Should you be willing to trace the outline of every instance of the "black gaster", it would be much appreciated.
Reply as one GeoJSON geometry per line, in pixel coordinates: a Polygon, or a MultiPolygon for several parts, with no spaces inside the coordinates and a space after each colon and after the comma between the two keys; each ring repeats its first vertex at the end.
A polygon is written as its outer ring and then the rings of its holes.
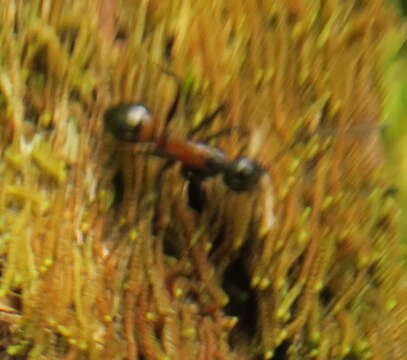
{"type": "Polygon", "coordinates": [[[229,163],[224,172],[223,180],[227,187],[231,190],[238,193],[239,192],[252,191],[257,185],[260,179],[264,172],[264,169],[258,164],[252,160],[247,158],[239,158],[229,163]]]}

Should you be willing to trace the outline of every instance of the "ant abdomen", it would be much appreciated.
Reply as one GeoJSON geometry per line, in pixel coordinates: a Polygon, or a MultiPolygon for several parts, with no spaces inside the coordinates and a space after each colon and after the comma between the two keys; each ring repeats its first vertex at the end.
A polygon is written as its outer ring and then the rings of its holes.
{"type": "Polygon", "coordinates": [[[231,190],[235,192],[239,192],[252,191],[257,185],[261,176],[264,174],[264,170],[259,164],[248,158],[238,158],[229,163],[224,172],[223,177],[224,182],[231,190]]]}

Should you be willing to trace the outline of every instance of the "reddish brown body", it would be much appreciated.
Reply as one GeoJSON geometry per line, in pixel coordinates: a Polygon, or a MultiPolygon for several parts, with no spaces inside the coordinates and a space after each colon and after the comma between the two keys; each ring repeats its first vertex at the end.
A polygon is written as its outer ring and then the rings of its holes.
{"type": "Polygon", "coordinates": [[[106,125],[113,134],[120,140],[135,143],[150,143],[154,145],[152,155],[164,157],[181,162],[185,171],[189,178],[193,177],[195,180],[222,174],[225,184],[232,190],[236,192],[249,191],[255,187],[264,171],[257,163],[247,158],[242,158],[231,161],[229,161],[223,152],[216,148],[205,144],[190,141],[169,136],[171,134],[156,135],[157,131],[154,119],[146,107],[141,104],[117,104],[106,111],[104,116],[106,125]]]}

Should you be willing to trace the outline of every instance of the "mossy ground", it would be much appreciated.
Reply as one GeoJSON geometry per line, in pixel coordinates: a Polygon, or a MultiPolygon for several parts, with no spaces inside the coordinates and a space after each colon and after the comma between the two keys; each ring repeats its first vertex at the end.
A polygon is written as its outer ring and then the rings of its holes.
{"type": "Polygon", "coordinates": [[[386,165],[377,126],[386,113],[400,109],[405,100],[384,102],[386,94],[404,95],[402,77],[399,88],[393,86],[388,60],[399,48],[399,19],[380,0],[364,1],[183,1],[35,0],[8,2],[0,7],[0,149],[2,156],[0,164],[1,358],[63,359],[404,359],[407,346],[407,292],[399,234],[399,207],[394,196],[405,174],[386,165]],[[195,133],[191,140],[199,141],[224,128],[238,129],[212,142],[232,158],[243,154],[261,162],[268,172],[256,191],[238,195],[227,190],[219,179],[210,179],[202,186],[207,200],[200,214],[190,208],[179,164],[164,169],[165,160],[140,155],[146,148],[119,144],[103,129],[103,112],[112,103],[128,101],[145,102],[157,118],[157,131],[163,131],[165,118],[180,88],[180,103],[168,130],[177,136],[186,136],[220,105],[224,108],[212,122],[195,133]]]}

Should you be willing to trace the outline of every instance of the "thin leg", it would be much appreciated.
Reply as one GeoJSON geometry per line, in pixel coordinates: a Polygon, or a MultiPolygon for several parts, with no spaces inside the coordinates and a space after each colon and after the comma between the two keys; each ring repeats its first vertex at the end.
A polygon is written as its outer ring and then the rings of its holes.
{"type": "Polygon", "coordinates": [[[223,112],[225,108],[225,104],[220,104],[212,113],[208,115],[201,121],[199,125],[198,125],[194,128],[188,133],[188,137],[192,137],[200,131],[211,124],[215,118],[219,115],[219,113],[223,112]]]}
{"type": "Polygon", "coordinates": [[[181,86],[179,82],[175,78],[177,85],[177,90],[174,99],[166,116],[165,121],[165,126],[166,128],[172,119],[173,119],[178,107],[180,101],[181,95],[181,86]]]}
{"type": "Polygon", "coordinates": [[[245,129],[241,127],[232,127],[230,128],[226,128],[221,130],[214,134],[210,135],[207,137],[203,138],[202,142],[207,143],[210,141],[215,139],[221,137],[228,135],[234,131],[239,131],[243,136],[247,136],[248,135],[248,131],[245,129]]]}

